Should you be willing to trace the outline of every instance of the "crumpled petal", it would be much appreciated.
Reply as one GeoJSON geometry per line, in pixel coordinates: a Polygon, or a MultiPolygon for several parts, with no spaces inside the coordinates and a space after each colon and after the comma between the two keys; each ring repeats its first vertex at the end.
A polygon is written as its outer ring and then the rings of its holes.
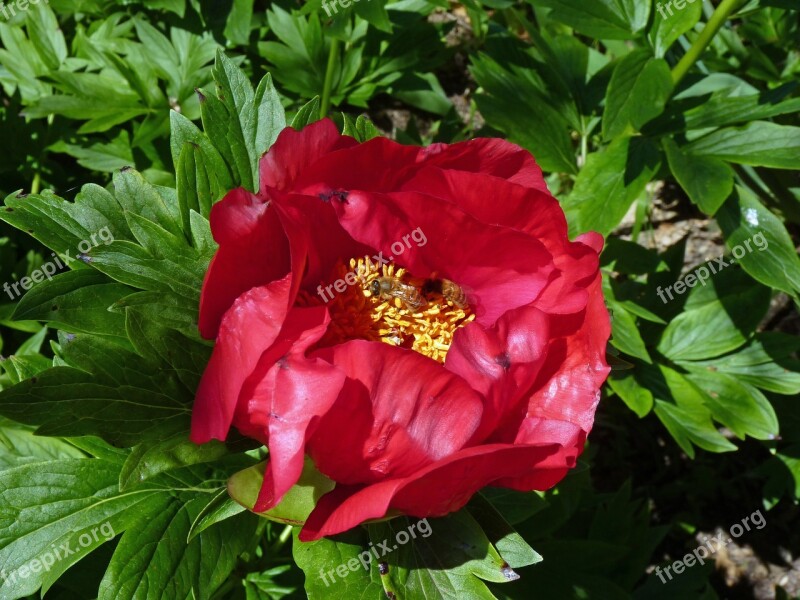
{"type": "Polygon", "coordinates": [[[482,398],[458,376],[443,369],[435,362],[413,351],[394,348],[384,343],[355,340],[318,352],[323,357],[347,375],[350,385],[343,389],[336,403],[321,420],[316,433],[309,445],[309,453],[322,473],[341,483],[375,482],[385,478],[407,475],[462,448],[478,427],[483,410],[482,398]]]}

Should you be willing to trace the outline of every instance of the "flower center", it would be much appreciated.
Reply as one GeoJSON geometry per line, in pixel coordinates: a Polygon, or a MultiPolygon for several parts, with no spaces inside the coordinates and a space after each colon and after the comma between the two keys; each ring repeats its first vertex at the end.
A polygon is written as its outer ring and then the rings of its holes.
{"type": "Polygon", "coordinates": [[[374,262],[368,257],[350,259],[349,264],[340,261],[335,267],[333,277],[335,283],[324,288],[320,286],[317,295],[302,290],[297,300],[299,306],[327,305],[331,316],[331,322],[325,335],[318,344],[319,348],[354,339],[366,339],[411,349],[444,364],[455,331],[475,319],[462,290],[455,283],[442,279],[421,280],[411,277],[405,270],[391,263],[374,262]]]}

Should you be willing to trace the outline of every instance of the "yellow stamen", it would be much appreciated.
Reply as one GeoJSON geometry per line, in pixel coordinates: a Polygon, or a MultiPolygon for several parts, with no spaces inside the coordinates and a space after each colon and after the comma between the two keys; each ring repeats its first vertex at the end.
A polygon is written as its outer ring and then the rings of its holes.
{"type": "MultiPolygon", "coordinates": [[[[422,283],[409,276],[405,269],[396,267],[393,263],[379,265],[367,257],[349,260],[349,265],[341,262],[335,267],[332,279],[345,281],[348,271],[356,277],[356,284],[347,286],[344,292],[336,293],[326,304],[331,316],[331,323],[323,339],[318,343],[318,347],[331,345],[354,339],[378,341],[411,349],[440,362],[444,363],[456,330],[475,319],[469,307],[461,309],[439,294],[431,293],[426,296],[429,304],[414,313],[400,298],[385,298],[371,296],[370,283],[380,277],[393,277],[404,283],[420,288],[422,283]]],[[[325,302],[317,295],[302,291],[297,302],[299,306],[321,305],[325,302]]]]}

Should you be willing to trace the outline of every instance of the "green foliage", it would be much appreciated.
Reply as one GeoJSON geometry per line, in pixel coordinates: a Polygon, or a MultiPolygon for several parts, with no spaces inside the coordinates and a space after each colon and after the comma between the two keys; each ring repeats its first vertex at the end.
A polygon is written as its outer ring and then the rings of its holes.
{"type": "MultiPolygon", "coordinates": [[[[0,598],[26,598],[40,591],[55,598],[206,598],[213,600],[309,598],[709,598],[729,595],[707,566],[696,566],[665,586],[651,570],[696,548],[695,534],[731,525],[757,508],[768,511],[770,541],[797,549],[796,503],[800,500],[800,338],[794,320],[800,303],[800,185],[800,102],[797,4],[783,0],[687,3],[683,9],[637,0],[469,0],[457,6],[433,0],[361,0],[328,15],[321,2],[158,0],[49,0],[0,21],[0,137],[8,150],[0,154],[0,275],[12,287],[0,304],[0,568],[18,576],[0,578],[0,598]],[[608,237],[601,259],[604,295],[612,316],[611,350],[624,366],[609,377],[584,461],[554,490],[539,494],[487,488],[459,513],[430,521],[430,536],[418,535],[363,567],[358,558],[417,523],[410,516],[372,523],[318,543],[301,543],[285,525],[303,518],[280,508],[266,521],[244,510],[263,477],[264,451],[244,439],[196,446],[187,437],[194,394],[212,347],[197,334],[198,299],[204,275],[216,247],[207,221],[213,204],[235,186],[258,190],[258,160],[286,125],[299,130],[320,118],[329,111],[344,133],[362,142],[387,132],[405,143],[456,142],[482,135],[504,137],[532,151],[567,214],[571,237],[594,230],[608,237]],[[65,543],[77,551],[36,572],[30,566],[65,543]],[[696,249],[699,226],[720,244],[696,249]],[[663,233],[687,222],[689,236],[663,233]],[[328,586],[319,575],[334,570],[328,586]]],[[[295,503],[309,509],[321,493],[311,477],[295,503]]]]}

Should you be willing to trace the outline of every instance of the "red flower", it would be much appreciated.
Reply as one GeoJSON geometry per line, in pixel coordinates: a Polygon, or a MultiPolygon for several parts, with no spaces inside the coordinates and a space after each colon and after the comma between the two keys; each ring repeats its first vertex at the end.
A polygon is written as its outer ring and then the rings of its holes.
{"type": "Polygon", "coordinates": [[[301,531],[301,540],[314,540],[396,512],[420,517],[439,516],[460,509],[477,490],[490,485],[526,490],[551,488],[575,465],[593,421],[600,388],[608,372],[604,350],[611,329],[601,293],[598,257],[603,238],[589,233],[570,243],[563,212],[546,187],[540,170],[528,152],[503,140],[479,139],[448,146],[407,147],[380,137],[359,145],[326,119],[299,132],[286,128],[260,163],[261,189],[257,196],[239,188],[231,192],[211,210],[211,229],[220,247],[206,274],[200,306],[200,332],[217,343],[197,393],[192,425],[192,440],[225,439],[231,426],[269,446],[269,462],[255,511],[272,508],[297,481],[307,454],[337,486],[320,500],[301,531]]]}

